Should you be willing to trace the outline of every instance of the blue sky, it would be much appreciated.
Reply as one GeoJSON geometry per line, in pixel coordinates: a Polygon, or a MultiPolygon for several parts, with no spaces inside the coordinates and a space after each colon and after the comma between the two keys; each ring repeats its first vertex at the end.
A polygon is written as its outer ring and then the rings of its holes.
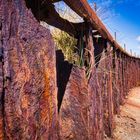
{"type": "Polygon", "coordinates": [[[134,1],[136,0],[88,0],[92,6],[95,1],[97,4],[98,10],[97,12],[106,26],[113,36],[115,31],[117,34],[117,40],[121,46],[125,46],[123,45],[126,44],[126,48],[130,53],[130,49],[135,53],[138,55],[140,55],[140,0],[134,1]]]}

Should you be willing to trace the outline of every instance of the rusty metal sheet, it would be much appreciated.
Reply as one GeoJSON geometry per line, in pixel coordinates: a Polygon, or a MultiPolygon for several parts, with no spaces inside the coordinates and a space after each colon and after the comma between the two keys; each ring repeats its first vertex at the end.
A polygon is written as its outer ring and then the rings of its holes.
{"type": "MultiPolygon", "coordinates": [[[[13,1],[2,0],[2,17],[3,18],[2,25],[2,38],[3,42],[2,46],[4,49],[3,56],[4,54],[4,94],[4,104],[3,102],[4,109],[2,113],[4,113],[4,139],[14,140],[32,139],[30,140],[38,139],[42,139],[46,140],[48,139],[53,140],[57,140],[57,128],[58,124],[57,119],[57,102],[56,81],[55,58],[55,48],[49,30],[42,27],[40,25],[35,19],[32,14],[25,6],[23,0],[13,1]]],[[[1,126],[1,111],[0,113],[0,128],[1,126]]],[[[1,70],[1,62],[0,64],[0,72],[1,70]]],[[[1,133],[1,127],[0,130],[1,133]]]]}
{"type": "Polygon", "coordinates": [[[89,137],[89,121],[88,117],[89,107],[89,98],[88,94],[87,81],[84,69],[80,69],[80,68],[74,66],[72,69],[68,84],[67,85],[65,92],[60,110],[59,116],[60,130],[60,139],[63,140],[68,140],[72,139],[77,140],[81,139],[82,140],[90,140],[89,137]]]}

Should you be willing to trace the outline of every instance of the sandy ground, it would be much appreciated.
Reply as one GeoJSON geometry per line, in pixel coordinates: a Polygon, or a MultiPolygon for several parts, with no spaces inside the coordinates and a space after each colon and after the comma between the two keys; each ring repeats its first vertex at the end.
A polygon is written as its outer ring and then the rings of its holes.
{"type": "Polygon", "coordinates": [[[121,111],[120,115],[115,116],[115,119],[116,127],[114,131],[114,138],[112,139],[107,139],[110,140],[140,140],[140,87],[136,87],[130,91],[129,96],[127,98],[125,105],[121,106],[121,111]]]}

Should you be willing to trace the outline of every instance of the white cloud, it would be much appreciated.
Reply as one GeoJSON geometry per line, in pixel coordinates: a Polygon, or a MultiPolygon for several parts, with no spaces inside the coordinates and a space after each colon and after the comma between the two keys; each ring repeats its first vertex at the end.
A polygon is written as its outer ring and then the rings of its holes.
{"type": "Polygon", "coordinates": [[[136,39],[139,43],[140,41],[140,34],[136,39]]]}

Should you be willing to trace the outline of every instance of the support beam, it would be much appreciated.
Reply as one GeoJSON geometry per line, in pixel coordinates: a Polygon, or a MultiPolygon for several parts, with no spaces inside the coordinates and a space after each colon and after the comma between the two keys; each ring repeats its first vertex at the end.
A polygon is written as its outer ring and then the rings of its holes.
{"type": "Polygon", "coordinates": [[[44,21],[50,25],[60,29],[66,32],[72,36],[76,38],[78,37],[78,34],[82,29],[84,32],[85,28],[85,23],[74,23],[62,18],[57,11],[56,12],[55,5],[53,3],[57,1],[58,3],[58,0],[52,0],[54,1],[48,0],[44,1],[41,3],[42,2],[37,2],[36,0],[33,2],[30,0],[26,0],[26,2],[29,9],[30,7],[32,11],[37,20],[42,21],[44,21]]]}

